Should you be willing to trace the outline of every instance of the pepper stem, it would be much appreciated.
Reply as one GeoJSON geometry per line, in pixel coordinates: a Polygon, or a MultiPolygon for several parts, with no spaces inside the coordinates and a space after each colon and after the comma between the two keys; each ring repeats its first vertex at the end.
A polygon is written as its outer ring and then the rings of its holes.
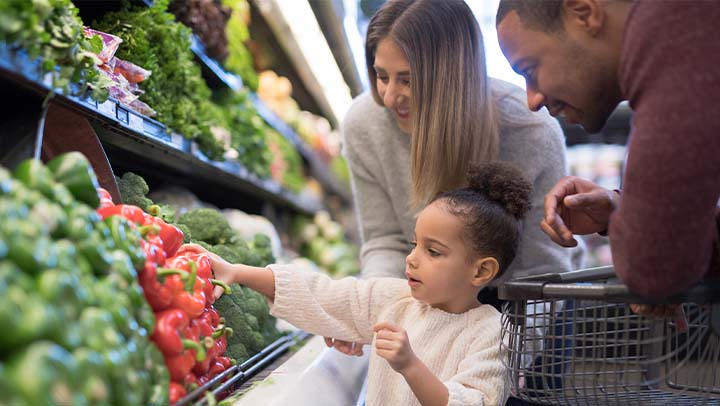
{"type": "Polygon", "coordinates": [[[186,280],[188,277],[187,273],[181,270],[172,268],[159,268],[161,267],[157,268],[157,277],[163,277],[163,278],[170,275],[177,275],[181,277],[181,279],[186,280]]]}
{"type": "Polygon", "coordinates": [[[140,226],[138,230],[143,238],[147,236],[148,234],[152,234],[155,235],[160,233],[161,229],[159,225],[155,224],[147,224],[149,225],[140,226]]]}
{"type": "Polygon", "coordinates": [[[154,205],[149,206],[147,212],[152,215],[156,217],[158,217],[161,211],[161,209],[159,205],[154,204],[154,205]]]}
{"type": "Polygon", "coordinates": [[[234,333],[233,329],[229,327],[223,326],[221,326],[221,327],[214,331],[212,335],[213,340],[214,339],[218,339],[223,336],[231,337],[234,333]]]}
{"type": "Polygon", "coordinates": [[[223,287],[224,291],[224,294],[230,294],[233,292],[232,291],[231,287],[227,284],[219,280],[210,278],[210,282],[214,285],[223,287]]]}
{"type": "Polygon", "coordinates": [[[188,265],[189,265],[191,270],[190,271],[188,278],[185,282],[185,289],[187,292],[192,294],[196,279],[197,279],[197,267],[195,262],[193,261],[188,261],[188,265]]]}
{"type": "Polygon", "coordinates": [[[199,343],[195,341],[188,339],[182,339],[183,347],[185,349],[190,349],[196,351],[196,361],[201,362],[206,358],[206,353],[205,348],[199,343]]]}

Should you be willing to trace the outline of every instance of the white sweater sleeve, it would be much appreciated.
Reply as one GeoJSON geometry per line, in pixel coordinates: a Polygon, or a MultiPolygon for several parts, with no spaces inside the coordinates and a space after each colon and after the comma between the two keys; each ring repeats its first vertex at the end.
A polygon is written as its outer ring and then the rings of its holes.
{"type": "Polygon", "coordinates": [[[495,317],[489,318],[486,324],[485,334],[480,335],[471,345],[468,351],[468,355],[460,362],[457,373],[451,378],[444,382],[449,392],[448,406],[489,406],[504,405],[509,396],[509,385],[507,371],[503,364],[503,357],[507,356],[506,351],[501,351],[501,327],[500,314],[495,317]]]}
{"type": "Polygon", "coordinates": [[[372,325],[377,322],[379,313],[389,304],[404,296],[403,286],[407,286],[403,280],[390,278],[376,278],[367,280],[348,277],[338,280],[333,280],[326,275],[321,273],[297,270],[292,265],[271,265],[275,281],[275,298],[269,311],[272,315],[281,318],[310,333],[343,340],[368,344],[373,338],[372,325]]]}

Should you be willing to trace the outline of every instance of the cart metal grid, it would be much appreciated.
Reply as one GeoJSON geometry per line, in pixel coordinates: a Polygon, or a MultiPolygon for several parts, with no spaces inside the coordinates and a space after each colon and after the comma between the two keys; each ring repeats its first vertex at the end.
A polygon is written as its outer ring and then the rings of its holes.
{"type": "Polygon", "coordinates": [[[512,280],[499,288],[499,297],[508,301],[503,308],[503,348],[508,354],[506,361],[513,396],[540,404],[561,405],[720,405],[720,281],[707,281],[663,303],[681,304],[688,324],[669,319],[646,317],[632,313],[629,303],[649,303],[633,294],[616,279],[612,267],[602,267],[561,274],[548,274],[512,280]]]}

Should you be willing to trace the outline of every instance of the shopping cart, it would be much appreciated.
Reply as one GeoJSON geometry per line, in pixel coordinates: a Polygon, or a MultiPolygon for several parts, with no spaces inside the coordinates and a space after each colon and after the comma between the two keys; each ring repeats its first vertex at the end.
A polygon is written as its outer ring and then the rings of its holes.
{"type": "Polygon", "coordinates": [[[503,346],[508,352],[506,363],[509,372],[513,396],[540,404],[559,405],[720,405],[720,281],[706,281],[684,293],[662,302],[679,304],[685,315],[684,320],[639,316],[630,310],[630,303],[650,303],[630,293],[627,287],[617,280],[612,267],[601,267],[560,274],[547,274],[511,280],[499,287],[499,298],[507,301],[503,308],[503,346]]]}

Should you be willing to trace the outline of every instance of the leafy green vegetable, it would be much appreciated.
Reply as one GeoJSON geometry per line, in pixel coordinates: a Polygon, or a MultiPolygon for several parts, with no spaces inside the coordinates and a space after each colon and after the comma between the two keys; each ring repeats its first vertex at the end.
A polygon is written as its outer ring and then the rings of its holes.
{"type": "Polygon", "coordinates": [[[232,13],[226,27],[226,33],[228,44],[228,56],[224,64],[227,69],[236,73],[242,77],[244,83],[253,91],[257,91],[259,82],[258,75],[254,68],[253,59],[252,55],[245,44],[249,39],[249,33],[247,25],[245,21],[250,12],[247,0],[223,0],[223,4],[231,9],[232,13]]]}
{"type": "Polygon", "coordinates": [[[212,134],[210,127],[216,124],[213,120],[213,107],[210,101],[211,92],[201,75],[200,67],[194,62],[191,46],[191,33],[190,29],[175,21],[175,17],[166,11],[168,0],[155,1],[153,7],[129,7],[117,12],[109,13],[93,25],[98,29],[121,37],[124,41],[116,56],[152,71],[152,75],[143,84],[144,93],[140,99],[153,107],[158,113],[158,119],[172,129],[197,142],[204,153],[213,160],[221,159],[225,150],[212,134]]]}
{"type": "Polygon", "coordinates": [[[61,89],[66,94],[85,95],[88,91],[91,97],[99,101],[106,101],[111,81],[96,70],[95,65],[99,60],[95,54],[102,49],[102,42],[99,37],[87,38],[83,32],[83,23],[78,16],[78,9],[68,0],[5,0],[0,3],[0,41],[24,49],[30,58],[38,58],[40,62],[39,68],[43,74],[50,73],[53,87],[61,89]]]}
{"type": "Polygon", "coordinates": [[[263,178],[269,177],[271,156],[266,140],[266,125],[260,117],[250,99],[246,90],[236,92],[229,89],[215,92],[212,99],[218,106],[216,111],[218,120],[226,128],[232,129],[231,146],[239,152],[239,160],[249,170],[263,178]]]}

